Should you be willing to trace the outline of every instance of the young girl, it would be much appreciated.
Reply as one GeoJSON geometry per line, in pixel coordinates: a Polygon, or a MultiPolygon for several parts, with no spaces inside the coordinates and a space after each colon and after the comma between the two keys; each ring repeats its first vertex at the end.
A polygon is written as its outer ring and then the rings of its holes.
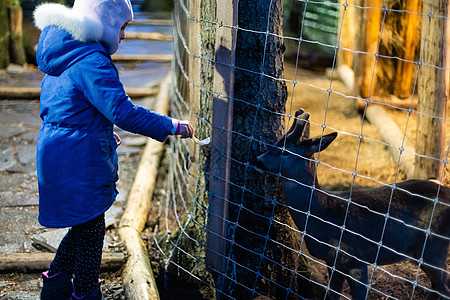
{"type": "Polygon", "coordinates": [[[118,72],[110,57],[117,51],[120,41],[125,38],[124,29],[133,18],[132,6],[129,0],[75,0],[72,9],[59,4],[45,4],[38,7],[34,14],[36,27],[42,30],[37,49],[38,68],[46,74],[42,82],[40,102],[40,116],[43,122],[38,136],[37,149],[37,166],[40,202],[39,207],[39,221],[43,226],[55,228],[72,227],[61,242],[48,271],[44,272],[41,299],[102,299],[99,276],[105,226],[104,213],[114,203],[117,193],[115,183],[118,179],[118,165],[116,149],[119,141],[113,132],[113,124],[125,130],[144,135],[162,142],[170,135],[179,135],[183,138],[193,137],[193,130],[190,124],[155,113],[132,103],[119,80],[118,72]]]}

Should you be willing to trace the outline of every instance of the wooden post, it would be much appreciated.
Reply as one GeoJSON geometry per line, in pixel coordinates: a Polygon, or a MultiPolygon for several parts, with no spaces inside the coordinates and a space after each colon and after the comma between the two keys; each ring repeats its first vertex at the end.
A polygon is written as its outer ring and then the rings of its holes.
{"type": "Polygon", "coordinates": [[[200,38],[200,7],[201,1],[189,1],[189,16],[191,17],[189,20],[189,50],[192,55],[189,55],[188,66],[189,77],[191,81],[189,88],[189,96],[190,106],[197,110],[199,101],[199,91],[197,86],[200,84],[199,58],[200,54],[200,44],[199,46],[200,38]]]}
{"type": "Polygon", "coordinates": [[[448,78],[448,62],[450,53],[449,38],[449,6],[447,0],[424,0],[423,5],[422,32],[421,59],[423,64],[420,68],[419,72],[418,91],[419,100],[418,105],[418,116],[416,140],[416,153],[426,157],[416,156],[415,163],[415,177],[421,179],[435,178],[441,181],[443,174],[443,160],[445,157],[445,127],[447,112],[447,106],[448,90],[445,89],[448,78]]]}
{"type": "Polygon", "coordinates": [[[8,12],[7,8],[9,4],[9,0],[0,0],[0,29],[1,27],[0,34],[0,69],[6,69],[9,64],[9,31],[8,12]]]}
{"type": "MultiPolygon", "coordinates": [[[[364,46],[364,34],[363,30],[354,30],[354,44],[353,48],[355,52],[353,55],[353,69],[354,73],[353,79],[354,79],[352,95],[356,96],[360,96],[360,89],[362,74],[364,68],[363,64],[364,60],[363,59],[365,55],[359,52],[365,51],[364,46]]],[[[356,28],[362,24],[364,19],[363,17],[365,10],[362,8],[365,0],[354,0],[355,9],[354,16],[354,21],[353,26],[356,28]]],[[[361,101],[357,101],[356,105],[359,106],[361,101]]]]}
{"type": "Polygon", "coordinates": [[[213,99],[212,134],[210,173],[209,189],[210,193],[209,204],[207,230],[207,245],[206,262],[207,266],[217,272],[224,272],[226,267],[226,225],[229,178],[230,172],[231,142],[233,99],[234,62],[235,60],[234,51],[236,43],[236,30],[227,26],[237,24],[237,0],[229,1],[217,0],[216,4],[217,18],[217,23],[227,25],[216,28],[216,48],[214,79],[214,94],[216,95],[213,99]]]}
{"type": "MultiPolygon", "coordinates": [[[[200,23],[199,19],[201,18],[200,11],[201,0],[196,1],[189,1],[189,20],[188,39],[190,56],[188,54],[188,70],[190,82],[189,83],[189,96],[188,98],[190,110],[199,111],[199,91],[198,87],[200,84],[200,69],[199,67],[200,63],[199,59],[200,53],[200,23]]],[[[191,158],[194,162],[199,162],[199,151],[196,150],[198,146],[194,143],[189,143],[189,150],[191,158]]],[[[194,177],[198,177],[198,169],[196,164],[191,164],[189,171],[194,177]]],[[[195,133],[197,125],[191,120],[193,124],[195,133]]]]}
{"type": "Polygon", "coordinates": [[[412,61],[414,62],[416,45],[417,43],[416,34],[420,24],[420,18],[417,12],[420,12],[419,5],[419,0],[409,0],[405,2],[407,13],[406,11],[401,21],[402,25],[402,31],[400,34],[404,40],[404,51],[400,55],[401,58],[412,62],[408,62],[400,60],[398,61],[396,75],[395,79],[394,94],[400,98],[406,98],[411,96],[411,85],[414,77],[415,65],[412,61]]]}
{"type": "Polygon", "coordinates": [[[363,62],[362,81],[359,89],[361,97],[368,98],[372,93],[373,88],[376,83],[375,71],[376,63],[376,59],[375,55],[378,51],[378,47],[381,27],[381,14],[382,0],[365,0],[364,21],[364,51],[367,52],[364,56],[363,62]]]}
{"type": "Polygon", "coordinates": [[[11,57],[11,62],[17,64],[22,65],[26,64],[26,60],[24,43],[23,34],[23,26],[22,28],[23,20],[23,13],[19,3],[19,6],[13,6],[9,7],[10,21],[10,28],[11,32],[10,33],[11,49],[10,53],[11,57]]]}
{"type": "Polygon", "coordinates": [[[354,36],[354,28],[355,30],[354,21],[354,17],[355,9],[352,5],[354,0],[340,0],[340,8],[338,28],[340,27],[339,42],[339,47],[342,49],[339,49],[337,58],[338,62],[338,66],[345,65],[351,68],[353,63],[353,53],[350,51],[353,50],[354,36]],[[348,50],[344,50],[341,48],[350,49],[348,50]]]}

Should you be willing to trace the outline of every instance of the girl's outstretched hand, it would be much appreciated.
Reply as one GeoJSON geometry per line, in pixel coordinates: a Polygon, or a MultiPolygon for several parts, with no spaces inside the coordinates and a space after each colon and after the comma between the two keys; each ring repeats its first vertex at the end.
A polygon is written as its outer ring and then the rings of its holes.
{"type": "Polygon", "coordinates": [[[192,138],[194,133],[194,132],[193,128],[189,122],[190,121],[180,121],[180,127],[179,134],[181,138],[192,138]]]}
{"type": "Polygon", "coordinates": [[[116,140],[117,146],[121,145],[122,141],[118,134],[115,132],[113,132],[115,140],[116,140]]]}

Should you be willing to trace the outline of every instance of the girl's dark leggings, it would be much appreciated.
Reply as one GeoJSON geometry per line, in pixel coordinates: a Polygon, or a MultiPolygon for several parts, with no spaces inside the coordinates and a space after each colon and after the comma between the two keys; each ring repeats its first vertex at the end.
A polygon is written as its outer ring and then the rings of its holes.
{"type": "Polygon", "coordinates": [[[103,243],[105,232],[105,216],[103,214],[81,225],[73,226],[62,240],[59,246],[54,259],[50,265],[49,276],[56,274],[63,271],[74,274],[73,284],[76,295],[80,297],[85,296],[98,287],[103,243]]]}

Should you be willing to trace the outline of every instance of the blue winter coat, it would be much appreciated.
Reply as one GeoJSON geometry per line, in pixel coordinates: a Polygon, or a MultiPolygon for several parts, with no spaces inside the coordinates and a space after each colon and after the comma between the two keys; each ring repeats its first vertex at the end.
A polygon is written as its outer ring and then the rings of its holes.
{"type": "Polygon", "coordinates": [[[40,116],[43,122],[39,132],[37,146],[37,167],[39,190],[39,222],[46,227],[68,227],[84,223],[105,212],[113,203],[117,194],[115,184],[118,179],[117,145],[113,135],[113,123],[125,130],[144,135],[163,142],[171,131],[172,119],[158,114],[133,104],[125,92],[110,56],[101,44],[94,42],[84,43],[74,39],[68,32],[55,26],[49,26],[44,28],[40,36],[37,51],[38,68],[46,74],[42,82],[40,102],[40,116]]]}

